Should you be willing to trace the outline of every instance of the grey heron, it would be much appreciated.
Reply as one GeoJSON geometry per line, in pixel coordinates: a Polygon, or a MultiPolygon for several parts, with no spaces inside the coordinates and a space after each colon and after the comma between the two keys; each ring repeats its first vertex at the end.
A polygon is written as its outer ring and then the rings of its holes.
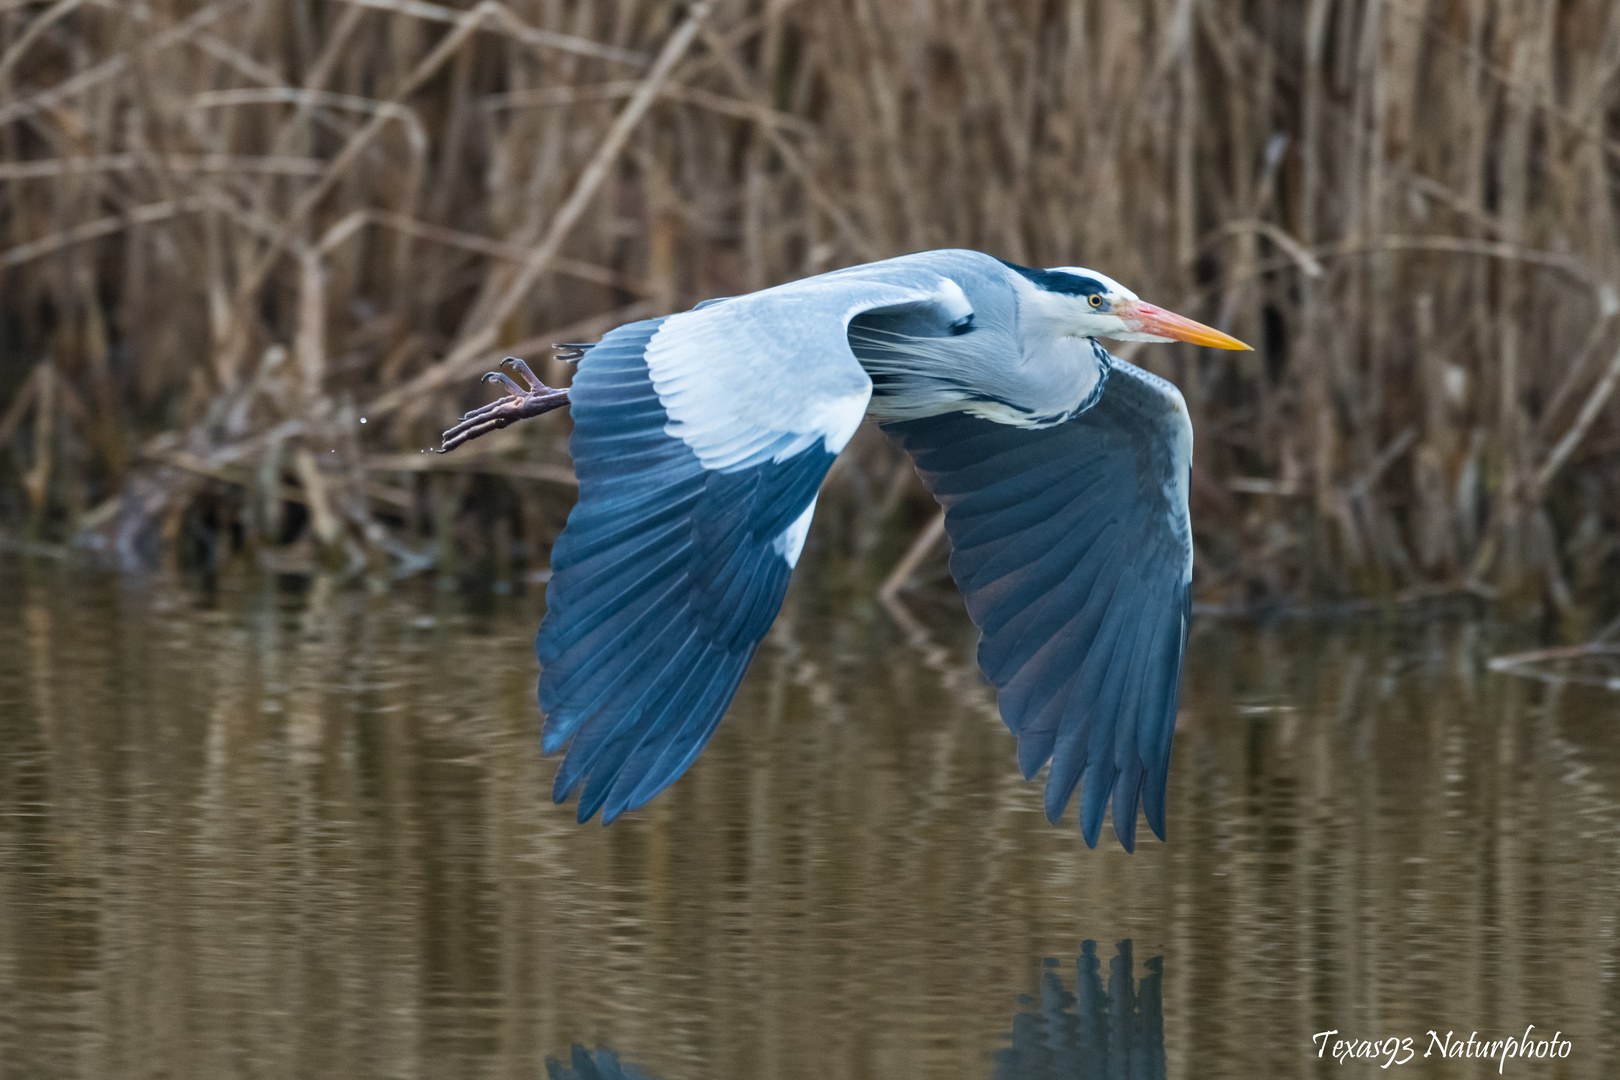
{"type": "Polygon", "coordinates": [[[580,788],[579,822],[601,812],[604,824],[645,803],[685,771],[710,739],[779,608],[804,544],[821,482],[864,418],[871,417],[906,451],[944,512],[951,571],[981,636],[977,660],[1016,739],[1019,768],[1030,779],[1049,761],[1045,813],[1056,824],[1079,786],[1081,835],[1094,848],[1109,802],[1116,836],[1133,851],[1139,804],[1155,834],[1164,839],[1167,774],[1189,618],[1193,550],[1188,509],[1192,432],[1184,400],[1172,383],[1109,355],[1097,340],[1181,341],[1228,349],[1249,348],[1226,334],[1148,304],[1110,277],[1078,266],[1033,270],[969,250],[935,250],[852,267],[615,328],[594,345],[575,347],[579,370],[566,392],[545,387],[518,361],[527,388],[496,372],[510,393],[446,432],[445,449],[519,418],[569,404],[579,499],[553,549],[546,612],[536,640],[545,753],[568,749],[552,789],[558,803],[580,788]]]}

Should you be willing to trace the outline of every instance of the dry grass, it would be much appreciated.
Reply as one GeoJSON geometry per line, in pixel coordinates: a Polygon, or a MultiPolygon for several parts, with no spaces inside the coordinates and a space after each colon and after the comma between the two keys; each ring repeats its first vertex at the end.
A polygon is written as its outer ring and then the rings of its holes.
{"type": "MultiPolygon", "coordinates": [[[[1199,433],[1194,492],[1203,596],[1214,601],[1470,589],[1544,601],[1579,624],[1620,606],[1620,333],[1619,139],[1620,7],[1604,0],[1085,0],[1059,5],[984,0],[720,2],[702,19],[691,4],[509,0],[464,9],[406,0],[61,0],[0,4],[0,511],[38,538],[79,537],[131,565],[170,555],[211,565],[241,552],[272,566],[412,569],[473,558],[508,577],[553,538],[568,504],[563,423],[539,420],[442,462],[414,453],[480,395],[472,378],[508,351],[544,361],[549,342],[587,338],[621,320],[846,264],[920,248],[970,245],[1031,265],[1092,264],[1158,301],[1257,342],[1259,352],[1234,356],[1161,346],[1135,355],[1184,387],[1199,433]]],[[[830,482],[824,541],[881,571],[928,513],[905,465],[870,431],[830,482]]]]}

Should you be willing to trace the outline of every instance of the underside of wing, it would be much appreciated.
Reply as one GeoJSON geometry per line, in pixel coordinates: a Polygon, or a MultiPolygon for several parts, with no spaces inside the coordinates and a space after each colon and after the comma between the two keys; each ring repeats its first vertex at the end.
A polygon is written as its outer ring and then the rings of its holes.
{"type": "Polygon", "coordinates": [[[1191,541],[1186,508],[1191,434],[1181,396],[1168,384],[1127,364],[1117,364],[1095,406],[1067,422],[1045,428],[1019,428],[958,412],[884,426],[913,457],[925,483],[945,509],[952,573],[981,632],[979,665],[997,689],[1001,715],[1018,738],[1019,767],[1030,777],[1050,760],[1045,802],[1049,819],[1058,820],[1078,784],[1081,788],[1080,822],[1085,841],[1094,846],[1111,796],[1115,832],[1127,850],[1134,849],[1137,806],[1142,805],[1153,832],[1164,838],[1167,773],[1190,608],[1191,541]]]}
{"type": "Polygon", "coordinates": [[[805,538],[820,483],[865,412],[872,385],[848,348],[847,323],[854,314],[879,306],[926,303],[937,293],[954,303],[962,294],[946,278],[910,271],[811,280],[616,329],[585,353],[570,392],[579,501],[553,551],[546,615],[537,638],[546,753],[569,748],[552,791],[559,802],[583,785],[578,814],[582,822],[601,810],[604,822],[646,802],[680,775],[701,752],[731,702],[749,662],[778,612],[805,538]]]}

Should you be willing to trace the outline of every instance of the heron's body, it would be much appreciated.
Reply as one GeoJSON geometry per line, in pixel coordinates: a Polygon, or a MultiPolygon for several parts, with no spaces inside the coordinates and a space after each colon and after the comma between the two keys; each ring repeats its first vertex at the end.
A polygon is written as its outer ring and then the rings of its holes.
{"type": "Polygon", "coordinates": [[[615,329],[584,354],[570,393],[580,499],[553,551],[548,610],[537,640],[546,752],[569,748],[553,789],[560,801],[582,784],[580,821],[601,810],[606,821],[646,801],[681,774],[706,744],[776,613],[808,532],[820,481],[863,419],[872,416],[913,456],[925,483],[945,508],[954,575],[983,637],[979,660],[1018,739],[1020,766],[1030,777],[1050,760],[1046,807],[1054,821],[1080,784],[1082,832],[1094,844],[1111,794],[1117,835],[1132,848],[1138,802],[1162,838],[1168,758],[1187,626],[1192,556],[1186,497],[1192,433],[1181,396],[1168,382],[1107,356],[1096,336],[1240,343],[1141,303],[1118,283],[1087,270],[1031,271],[970,251],[935,251],[842,270],[615,329]]]}

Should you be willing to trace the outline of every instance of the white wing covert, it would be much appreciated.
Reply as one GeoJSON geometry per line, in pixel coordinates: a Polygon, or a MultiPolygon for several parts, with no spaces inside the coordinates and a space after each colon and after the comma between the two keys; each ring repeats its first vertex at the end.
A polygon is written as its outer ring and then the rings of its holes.
{"type": "Polygon", "coordinates": [[[830,452],[840,452],[864,417],[873,383],[849,349],[848,324],[853,316],[879,309],[925,304],[938,307],[943,322],[954,323],[973,313],[960,287],[948,277],[891,263],[879,263],[788,284],[729,299],[670,317],[648,343],[645,360],[655,389],[670,418],[667,431],[687,444],[706,468],[730,471],[768,460],[784,461],[822,439],[830,452]]]}

